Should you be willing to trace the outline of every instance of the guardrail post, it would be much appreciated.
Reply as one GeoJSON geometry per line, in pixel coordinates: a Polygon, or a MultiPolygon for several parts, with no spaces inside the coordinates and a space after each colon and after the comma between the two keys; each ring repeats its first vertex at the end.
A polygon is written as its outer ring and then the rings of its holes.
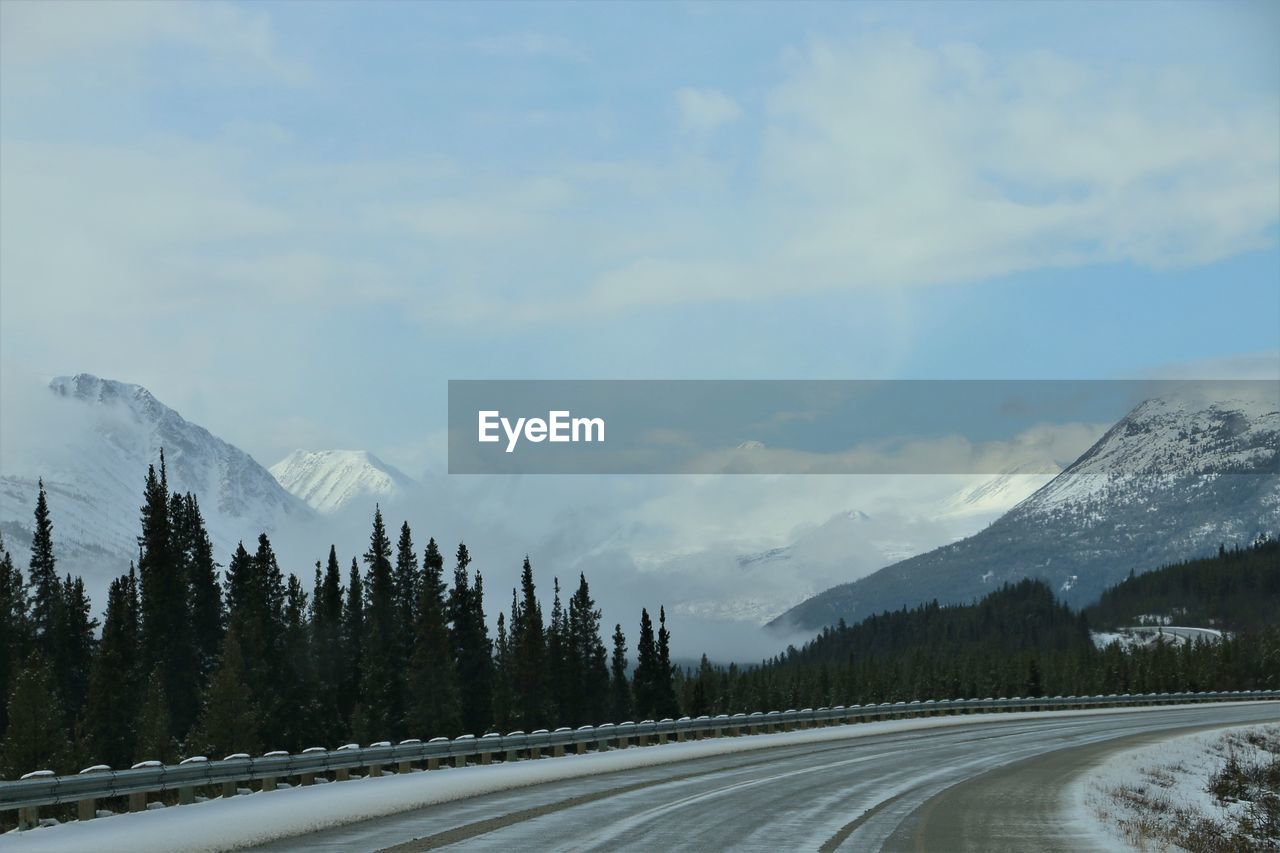
{"type": "Polygon", "coordinates": [[[576,754],[582,755],[587,753],[589,748],[589,742],[585,741],[578,741],[576,745],[576,754]]]}
{"type": "Polygon", "coordinates": [[[466,755],[461,754],[454,756],[454,768],[465,768],[466,764],[466,755]]]}
{"type": "Polygon", "coordinates": [[[194,804],[195,798],[195,789],[191,786],[187,786],[179,788],[179,799],[178,801],[180,805],[187,805],[194,804]]]}
{"type": "Polygon", "coordinates": [[[335,774],[335,781],[348,781],[350,778],[350,772],[349,768],[342,767],[344,768],[336,768],[334,772],[335,774]]]}
{"type": "Polygon", "coordinates": [[[299,774],[299,782],[300,786],[309,786],[314,784],[315,776],[315,772],[306,772],[299,774]]]}
{"type": "Polygon", "coordinates": [[[430,771],[439,769],[440,765],[440,758],[433,756],[427,757],[427,770],[430,771]]]}
{"type": "Polygon", "coordinates": [[[131,812],[140,812],[145,810],[147,797],[145,792],[135,792],[128,795],[128,810],[131,812]]]}
{"type": "Polygon", "coordinates": [[[223,783],[222,788],[222,795],[224,798],[228,798],[236,796],[238,788],[237,782],[234,780],[228,780],[223,783]]]}
{"type": "Polygon", "coordinates": [[[261,791],[273,791],[277,789],[277,781],[276,777],[264,777],[261,781],[261,791]]]}
{"type": "Polygon", "coordinates": [[[552,748],[552,757],[563,757],[565,754],[565,748],[563,744],[555,744],[552,748]]]}
{"type": "Polygon", "coordinates": [[[96,800],[93,798],[78,800],[77,809],[77,819],[80,821],[87,821],[96,818],[96,800]]]}
{"type": "Polygon", "coordinates": [[[18,823],[19,830],[26,830],[36,828],[39,824],[39,807],[34,806],[19,808],[18,823]]]}
{"type": "Polygon", "coordinates": [[[483,751],[479,753],[479,764],[483,766],[491,764],[491,759],[492,753],[488,751],[483,751]]]}
{"type": "Polygon", "coordinates": [[[397,768],[397,773],[402,774],[406,774],[412,772],[412,762],[408,760],[403,760],[398,763],[397,768]]]}

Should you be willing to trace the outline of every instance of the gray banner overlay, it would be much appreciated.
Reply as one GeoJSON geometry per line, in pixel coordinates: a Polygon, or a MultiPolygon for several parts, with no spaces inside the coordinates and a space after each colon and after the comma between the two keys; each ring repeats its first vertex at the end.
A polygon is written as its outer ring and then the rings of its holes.
{"type": "MultiPolygon", "coordinates": [[[[450,474],[897,474],[1040,473],[1051,464],[1068,465],[1112,427],[1148,432],[1155,448],[1165,425],[1190,422],[1199,442],[1227,441],[1244,427],[1244,416],[1280,412],[1280,380],[802,380],[450,380],[448,390],[448,449],[450,474]]],[[[1240,473],[1274,473],[1280,463],[1273,432],[1262,434],[1257,446],[1240,458],[1240,473]]],[[[1158,474],[1161,464],[1178,462],[1153,451],[1149,473],[1158,474]]]]}

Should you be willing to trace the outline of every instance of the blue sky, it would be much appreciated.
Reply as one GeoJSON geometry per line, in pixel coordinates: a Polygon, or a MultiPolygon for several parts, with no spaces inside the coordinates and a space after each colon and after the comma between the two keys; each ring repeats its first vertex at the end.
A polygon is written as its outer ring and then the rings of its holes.
{"type": "Polygon", "coordinates": [[[439,465],[447,378],[1109,378],[1148,375],[1240,357],[1280,366],[1280,8],[1273,4],[358,4],[11,3],[3,4],[0,101],[0,356],[8,369],[40,377],[85,371],[144,384],[180,411],[270,463],[295,447],[369,447],[411,471],[439,465]]]}

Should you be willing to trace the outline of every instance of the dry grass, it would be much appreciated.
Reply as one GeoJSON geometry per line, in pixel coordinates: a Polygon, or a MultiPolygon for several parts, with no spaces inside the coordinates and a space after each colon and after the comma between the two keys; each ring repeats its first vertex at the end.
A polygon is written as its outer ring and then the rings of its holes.
{"type": "Polygon", "coordinates": [[[1141,850],[1160,850],[1174,847],[1194,853],[1250,853],[1280,850],[1280,727],[1271,726],[1229,733],[1213,743],[1209,750],[1217,759],[1218,768],[1205,779],[1202,790],[1211,795],[1216,806],[1213,814],[1206,814],[1198,804],[1173,802],[1168,794],[1177,784],[1177,777],[1188,772],[1182,763],[1142,768],[1140,782],[1117,786],[1106,791],[1102,801],[1093,800],[1093,808],[1104,821],[1119,827],[1128,841],[1141,850]]]}

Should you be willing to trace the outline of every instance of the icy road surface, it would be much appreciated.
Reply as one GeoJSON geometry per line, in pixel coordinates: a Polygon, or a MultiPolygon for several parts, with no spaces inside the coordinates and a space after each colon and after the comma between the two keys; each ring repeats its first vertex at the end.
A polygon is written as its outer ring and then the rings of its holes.
{"type": "Polygon", "coordinates": [[[490,766],[420,772],[259,793],[0,836],[0,849],[16,851],[129,851],[133,853],[243,849],[325,851],[462,849],[469,850],[874,850],[1099,850],[1097,828],[1068,793],[1073,779],[1111,753],[1198,728],[1280,720],[1280,702],[1092,711],[996,714],[891,721],[656,746],[490,766]]]}
{"type": "Polygon", "coordinates": [[[278,851],[429,850],[447,846],[468,850],[779,850],[1097,851],[1100,833],[1070,796],[1072,779],[1109,753],[1160,739],[1178,730],[1280,719],[1280,703],[1242,706],[1189,707],[1001,721],[901,732],[694,760],[492,794],[279,842],[260,849],[278,851]]]}

